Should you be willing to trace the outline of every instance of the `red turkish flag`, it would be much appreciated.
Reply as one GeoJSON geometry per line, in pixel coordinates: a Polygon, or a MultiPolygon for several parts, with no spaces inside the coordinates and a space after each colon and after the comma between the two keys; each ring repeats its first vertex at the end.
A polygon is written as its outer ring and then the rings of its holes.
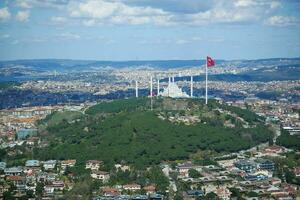
{"type": "Polygon", "coordinates": [[[215,62],[211,57],[207,56],[207,67],[211,67],[215,65],[215,62]]]}

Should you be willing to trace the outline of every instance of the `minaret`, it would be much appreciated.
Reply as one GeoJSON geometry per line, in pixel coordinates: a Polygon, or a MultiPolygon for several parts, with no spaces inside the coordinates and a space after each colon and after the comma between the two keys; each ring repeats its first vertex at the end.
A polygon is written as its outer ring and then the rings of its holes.
{"type": "Polygon", "coordinates": [[[158,78],[157,80],[157,97],[159,95],[160,89],[160,82],[158,78]]]}
{"type": "Polygon", "coordinates": [[[152,97],[153,91],[153,86],[152,75],[150,78],[150,97],[152,97]]]}
{"type": "Polygon", "coordinates": [[[135,90],[136,96],[137,99],[138,97],[138,81],[135,81],[135,85],[136,83],[135,88],[136,92],[135,90]]]}
{"type": "Polygon", "coordinates": [[[168,90],[168,97],[170,94],[170,87],[171,81],[171,77],[169,77],[168,90]]]}
{"type": "Polygon", "coordinates": [[[153,102],[152,98],[153,94],[153,84],[152,75],[150,78],[150,91],[151,105],[151,110],[153,110],[153,102]]]}
{"type": "Polygon", "coordinates": [[[193,76],[191,76],[191,83],[190,88],[191,86],[190,90],[191,92],[190,96],[192,99],[193,95],[193,76]]]}

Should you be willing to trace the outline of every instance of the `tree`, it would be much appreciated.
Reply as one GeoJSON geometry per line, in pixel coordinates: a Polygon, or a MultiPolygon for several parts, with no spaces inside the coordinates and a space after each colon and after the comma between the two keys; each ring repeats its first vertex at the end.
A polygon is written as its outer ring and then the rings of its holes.
{"type": "Polygon", "coordinates": [[[90,189],[91,187],[91,192],[94,190],[98,190],[103,184],[101,180],[93,180],[90,189]]]}
{"type": "Polygon", "coordinates": [[[29,198],[33,198],[34,196],[34,191],[32,190],[27,190],[26,193],[26,197],[29,198]]]}
{"type": "Polygon", "coordinates": [[[202,200],[219,200],[218,196],[214,193],[212,192],[209,193],[205,195],[205,196],[200,199],[202,200]]]}
{"type": "Polygon", "coordinates": [[[247,195],[247,196],[252,197],[258,197],[258,194],[256,192],[250,191],[247,195]]]}
{"type": "Polygon", "coordinates": [[[194,169],[191,169],[188,171],[189,177],[194,178],[199,178],[201,175],[198,171],[194,169]]]}
{"type": "Polygon", "coordinates": [[[269,139],[269,146],[273,146],[274,144],[273,138],[271,136],[269,139]]]}
{"type": "Polygon", "coordinates": [[[177,180],[178,176],[178,172],[177,171],[173,171],[169,173],[170,178],[174,180],[177,180]]]}
{"type": "Polygon", "coordinates": [[[296,178],[293,172],[287,168],[284,168],[284,172],[287,184],[288,183],[292,183],[290,184],[294,183],[294,179],[296,178]]]}
{"type": "MultiPolygon", "coordinates": [[[[49,141],[50,146],[43,148],[36,148],[35,155],[37,159],[45,160],[50,159],[76,159],[78,163],[85,163],[86,160],[93,159],[97,159],[101,160],[106,164],[119,163],[123,160],[128,164],[132,165],[137,169],[145,169],[150,166],[159,164],[163,160],[173,161],[187,159],[199,149],[210,149],[219,152],[232,152],[248,148],[262,142],[267,142],[270,133],[262,123],[256,122],[257,126],[252,128],[237,127],[233,129],[226,128],[222,126],[217,127],[210,124],[199,123],[192,126],[187,126],[183,124],[176,124],[172,123],[167,120],[162,120],[157,117],[158,114],[165,116],[169,113],[173,116],[180,111],[176,110],[171,112],[163,109],[165,102],[164,98],[161,103],[161,111],[144,111],[145,104],[149,100],[137,100],[129,99],[122,101],[123,100],[102,103],[95,107],[91,107],[90,114],[81,117],[80,121],[76,121],[71,123],[67,120],[56,120],[57,123],[48,123],[47,128],[48,134],[43,139],[49,141]],[[98,114],[105,115],[105,117],[100,124],[98,114]],[[88,133],[83,129],[88,128],[88,133]]],[[[193,101],[193,106],[197,109],[184,112],[193,112],[197,113],[201,112],[205,109],[214,116],[203,116],[210,120],[223,120],[223,113],[219,116],[214,115],[210,109],[218,107],[222,108],[222,104],[212,103],[210,108],[203,108],[203,102],[199,101],[193,101]]],[[[233,113],[239,112],[246,116],[249,114],[249,120],[256,117],[252,112],[243,110],[224,107],[224,110],[233,109],[233,113]]],[[[170,104],[186,104],[191,100],[168,100],[170,104]]],[[[213,164],[213,160],[203,158],[200,162],[205,165],[213,164]]],[[[53,115],[49,120],[55,120],[53,115]]]]}
{"type": "Polygon", "coordinates": [[[0,149],[0,160],[1,162],[4,158],[6,154],[6,150],[4,149],[0,149]]]}
{"type": "Polygon", "coordinates": [[[84,200],[86,200],[90,199],[91,192],[90,187],[91,189],[91,181],[89,180],[82,180],[84,181],[77,182],[74,186],[72,190],[67,192],[65,196],[65,199],[78,199],[79,197],[83,197],[84,200]]]}
{"type": "Polygon", "coordinates": [[[36,188],[36,194],[39,198],[42,194],[44,189],[44,183],[40,182],[38,182],[36,188]]]}
{"type": "Polygon", "coordinates": [[[152,166],[149,172],[148,175],[149,180],[156,185],[156,188],[158,192],[165,193],[169,185],[169,180],[164,174],[161,169],[157,166],[153,167],[152,166]]]}
{"type": "Polygon", "coordinates": [[[183,197],[182,192],[177,192],[174,197],[174,200],[183,200],[183,197]]]}
{"type": "Polygon", "coordinates": [[[243,198],[242,197],[242,195],[239,189],[235,188],[229,188],[230,192],[232,193],[231,196],[232,197],[237,197],[239,199],[243,198]]]}
{"type": "Polygon", "coordinates": [[[15,186],[11,183],[10,182],[10,186],[9,190],[3,193],[3,198],[6,200],[14,200],[15,199],[14,196],[14,191],[16,190],[16,186],[15,186]]]}
{"type": "Polygon", "coordinates": [[[297,150],[300,150],[300,137],[296,135],[290,135],[287,131],[282,129],[281,131],[281,135],[277,138],[276,143],[276,144],[281,145],[285,147],[290,148],[297,150]]]}

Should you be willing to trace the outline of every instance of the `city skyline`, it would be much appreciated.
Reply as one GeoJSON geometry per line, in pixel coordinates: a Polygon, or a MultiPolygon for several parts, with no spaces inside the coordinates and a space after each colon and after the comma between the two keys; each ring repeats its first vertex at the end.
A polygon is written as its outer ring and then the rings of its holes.
{"type": "Polygon", "coordinates": [[[222,0],[208,1],[201,1],[191,0],[183,2],[175,0],[152,1],[148,0],[137,1],[133,0],[88,0],[84,1],[64,0],[19,0],[9,1],[5,0],[0,2],[0,43],[1,49],[0,60],[54,58],[63,59],[104,60],[156,60],[189,59],[204,59],[206,55],[211,55],[218,59],[249,59],[283,57],[300,57],[300,39],[299,12],[300,2],[293,0],[284,1],[276,0],[249,0],[227,1],[222,0]]]}

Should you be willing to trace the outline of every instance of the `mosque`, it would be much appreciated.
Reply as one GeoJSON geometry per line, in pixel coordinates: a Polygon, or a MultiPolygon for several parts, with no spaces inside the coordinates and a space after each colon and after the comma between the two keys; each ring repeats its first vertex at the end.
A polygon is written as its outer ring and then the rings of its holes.
{"type": "MultiPolygon", "coordinates": [[[[180,89],[176,83],[175,84],[175,79],[173,76],[171,80],[171,77],[169,77],[168,87],[164,88],[163,92],[160,92],[160,81],[161,80],[157,79],[157,96],[167,97],[176,98],[193,98],[193,76],[191,76],[191,81],[190,90],[191,94],[189,95],[185,92],[183,92],[181,88],[180,89]]],[[[153,79],[151,75],[150,80],[150,90],[149,97],[153,97],[153,79]]],[[[138,81],[135,81],[135,88],[136,94],[135,94],[137,98],[139,97],[138,86],[138,81]]]]}
{"type": "Polygon", "coordinates": [[[175,98],[186,98],[190,97],[189,95],[182,91],[175,82],[174,79],[174,77],[172,77],[172,82],[170,77],[169,76],[169,80],[168,87],[164,89],[164,91],[158,94],[159,96],[175,98]]]}

